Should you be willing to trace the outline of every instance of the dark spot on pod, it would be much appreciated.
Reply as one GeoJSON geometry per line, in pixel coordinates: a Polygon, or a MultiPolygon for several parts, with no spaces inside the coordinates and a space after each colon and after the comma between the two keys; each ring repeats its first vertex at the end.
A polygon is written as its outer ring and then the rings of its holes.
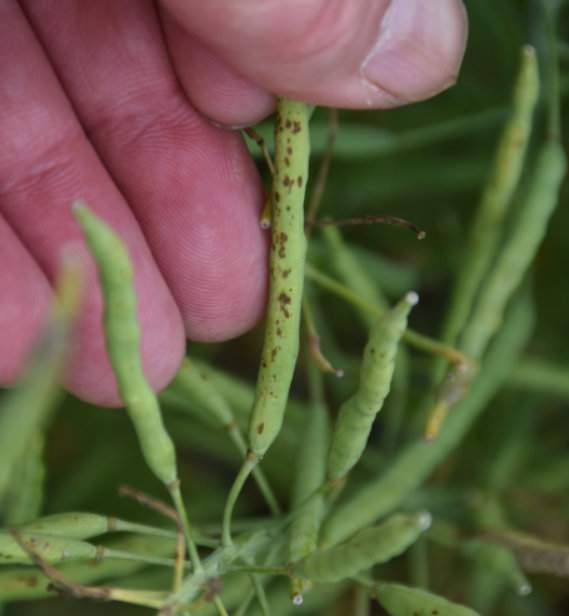
{"type": "Polygon", "coordinates": [[[290,161],[289,157],[285,157],[284,160],[286,166],[290,166],[290,161]]]}
{"type": "Polygon", "coordinates": [[[289,269],[283,270],[282,275],[285,278],[289,277],[288,276],[291,272],[291,268],[287,268],[289,269]]]}
{"type": "Polygon", "coordinates": [[[288,146],[286,149],[286,152],[288,156],[291,156],[293,154],[293,150],[292,147],[288,146]]]}
{"type": "Polygon", "coordinates": [[[298,176],[297,179],[297,181],[298,187],[302,187],[303,181],[303,180],[302,176],[298,176]]]}
{"type": "Polygon", "coordinates": [[[274,361],[276,356],[278,353],[280,349],[280,347],[278,346],[276,346],[272,349],[271,354],[271,360],[274,361]]]}
{"type": "Polygon", "coordinates": [[[276,331],[278,337],[282,337],[282,330],[279,326],[276,331]]]}
{"type": "Polygon", "coordinates": [[[301,131],[301,123],[298,121],[294,121],[292,130],[293,134],[297,134],[298,133],[301,131]]]}
{"type": "Polygon", "coordinates": [[[265,423],[261,423],[259,424],[258,424],[256,429],[258,434],[262,434],[264,430],[265,425],[263,424],[265,423]]]}
{"type": "Polygon", "coordinates": [[[291,128],[292,124],[290,120],[291,119],[287,119],[285,125],[287,129],[290,128],[291,128]]]}
{"type": "Polygon", "coordinates": [[[287,307],[291,302],[291,299],[289,295],[283,292],[281,292],[281,293],[278,297],[278,299],[280,303],[280,307],[286,319],[290,317],[290,313],[287,307]]]}
{"type": "Polygon", "coordinates": [[[278,203],[280,200],[280,193],[277,191],[275,191],[274,196],[276,202],[278,203]]]}
{"type": "Polygon", "coordinates": [[[276,241],[278,245],[278,256],[283,259],[286,255],[286,243],[288,239],[288,235],[284,232],[280,232],[276,237],[276,241]]]}
{"type": "Polygon", "coordinates": [[[288,175],[283,178],[283,185],[286,187],[290,186],[292,184],[292,180],[291,179],[288,175]]]}
{"type": "Polygon", "coordinates": [[[288,213],[291,209],[290,206],[286,206],[286,208],[285,208],[288,213]]]}

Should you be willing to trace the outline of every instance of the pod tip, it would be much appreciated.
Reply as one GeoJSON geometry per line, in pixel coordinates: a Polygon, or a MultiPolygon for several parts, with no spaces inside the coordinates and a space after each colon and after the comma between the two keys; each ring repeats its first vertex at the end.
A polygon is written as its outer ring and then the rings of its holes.
{"type": "Polygon", "coordinates": [[[432,516],[429,512],[425,511],[419,513],[418,518],[418,523],[421,530],[425,531],[429,529],[432,523],[432,516]]]}
{"type": "Polygon", "coordinates": [[[415,306],[419,301],[419,296],[415,291],[411,291],[409,292],[408,292],[405,298],[407,303],[412,306],[415,306]]]}

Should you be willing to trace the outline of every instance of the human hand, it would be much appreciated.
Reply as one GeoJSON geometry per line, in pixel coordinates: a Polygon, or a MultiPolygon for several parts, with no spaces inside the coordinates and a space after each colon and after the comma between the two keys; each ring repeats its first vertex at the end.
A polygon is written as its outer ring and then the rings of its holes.
{"type": "MultiPolygon", "coordinates": [[[[358,108],[387,108],[427,98],[452,84],[458,73],[466,36],[466,20],[461,0],[242,0],[162,0],[101,0],[91,3],[74,0],[3,0],[0,4],[0,356],[0,385],[14,381],[45,317],[62,246],[82,237],[70,211],[70,203],[80,197],[123,236],[135,264],[145,372],[154,389],[164,387],[178,368],[186,339],[213,341],[231,338],[249,329],[262,315],[266,290],[267,241],[258,223],[263,197],[258,176],[238,133],[216,127],[203,117],[231,127],[255,123],[273,111],[273,92],[327,106],[358,108]]],[[[89,285],[77,328],[66,386],[80,397],[102,405],[115,405],[119,402],[101,331],[101,296],[96,284],[89,285]]]]}

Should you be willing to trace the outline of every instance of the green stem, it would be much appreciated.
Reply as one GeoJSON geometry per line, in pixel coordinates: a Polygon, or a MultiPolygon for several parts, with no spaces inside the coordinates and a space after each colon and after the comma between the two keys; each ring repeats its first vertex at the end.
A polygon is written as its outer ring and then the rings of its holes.
{"type": "MultiPolygon", "coordinates": [[[[310,264],[306,264],[306,276],[322,287],[337,295],[349,303],[379,318],[385,312],[375,305],[369,302],[338,281],[328,276],[310,264]]],[[[430,353],[444,357],[447,361],[457,364],[470,365],[470,360],[462,353],[453,347],[441,343],[429,337],[408,328],[402,338],[416,348],[430,353]]]]}
{"type": "Polygon", "coordinates": [[[222,542],[223,546],[228,547],[233,544],[231,533],[231,524],[234,508],[239,495],[247,479],[259,461],[258,457],[250,452],[244,461],[234,482],[231,488],[226,501],[224,512],[222,530],[222,542]]]}

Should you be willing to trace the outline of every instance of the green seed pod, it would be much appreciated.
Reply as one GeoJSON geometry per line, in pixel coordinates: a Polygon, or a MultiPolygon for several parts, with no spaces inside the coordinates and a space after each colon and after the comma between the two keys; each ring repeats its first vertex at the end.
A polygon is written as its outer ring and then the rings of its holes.
{"type": "MultiPolygon", "coordinates": [[[[25,543],[46,562],[56,564],[74,560],[92,560],[102,556],[99,548],[87,542],[37,534],[32,535],[25,533],[21,537],[25,543]]],[[[32,564],[32,559],[11,534],[0,530],[0,564],[32,564]]]]}
{"type": "Polygon", "coordinates": [[[308,166],[310,147],[308,123],[312,108],[307,104],[279,98],[275,129],[275,159],[276,167],[272,191],[272,239],[271,243],[269,297],[266,321],[265,338],[257,384],[256,394],[249,427],[249,448],[256,457],[262,457],[271,445],[281,429],[289,390],[295,368],[298,351],[306,243],[304,231],[304,199],[308,177],[308,166]]]}
{"type": "Polygon", "coordinates": [[[390,389],[398,346],[407,325],[407,318],[411,308],[418,302],[418,295],[411,291],[397,305],[380,319],[370,333],[370,337],[365,349],[360,374],[360,383],[357,392],[342,405],[334,431],[328,464],[328,476],[332,481],[343,477],[350,471],[360,458],[365,448],[374,421],[390,389]]]}
{"type": "Polygon", "coordinates": [[[384,473],[361,486],[352,496],[350,500],[337,506],[327,520],[322,532],[323,537],[321,543],[325,545],[335,545],[355,532],[396,509],[404,499],[426,480],[436,466],[442,462],[452,449],[456,447],[507,377],[528,339],[533,327],[533,310],[526,297],[522,297],[511,307],[506,324],[489,353],[467,397],[461,401],[444,426],[439,438],[434,442],[428,443],[423,441],[412,443],[401,452],[384,473]]]}
{"type": "MultiPolygon", "coordinates": [[[[503,131],[496,154],[492,172],[471,228],[469,240],[469,247],[465,252],[465,261],[459,271],[459,276],[453,292],[443,334],[443,341],[453,345],[466,322],[478,289],[496,251],[500,238],[503,223],[522,175],[526,153],[531,134],[533,114],[539,97],[539,74],[535,50],[531,47],[527,46],[522,49],[521,64],[516,84],[511,116],[503,131]]],[[[441,379],[444,364],[440,361],[437,365],[437,380],[441,379]]]]}
{"type": "Polygon", "coordinates": [[[97,265],[104,299],[104,325],[107,351],[117,381],[119,392],[134,425],[145,460],[156,476],[167,485],[172,485],[177,479],[176,455],[173,443],[164,426],[157,398],[147,381],[143,371],[140,354],[140,331],[137,314],[137,299],[133,284],[133,268],[125,246],[119,237],[84,205],[77,202],[74,206],[74,214],[83,231],[88,246],[97,265]]]}
{"type": "Polygon", "coordinates": [[[381,583],[376,586],[376,598],[391,616],[479,616],[476,612],[468,608],[449,601],[439,596],[417,588],[413,588],[397,584],[381,583]]]}
{"type": "Polygon", "coordinates": [[[532,590],[531,586],[514,555],[507,547],[490,543],[476,539],[467,542],[462,546],[461,550],[465,555],[478,561],[479,565],[487,572],[492,574],[498,581],[508,585],[516,591],[519,595],[523,596],[529,594],[532,590]]]}
{"type": "Polygon", "coordinates": [[[338,546],[314,553],[293,566],[293,573],[316,582],[331,583],[341,581],[352,576],[377,564],[386,562],[402,553],[417,540],[421,533],[429,527],[431,522],[431,515],[424,512],[416,515],[394,515],[381,525],[361,531],[347,542],[338,546]]]}
{"type": "Polygon", "coordinates": [[[542,146],[537,159],[533,180],[519,216],[512,231],[496,261],[489,278],[474,309],[472,318],[465,330],[461,347],[468,355],[476,359],[480,358],[485,351],[489,341],[501,325],[505,308],[512,294],[519,285],[530,266],[545,235],[548,222],[558,202],[560,187],[566,173],[566,159],[564,151],[560,143],[556,141],[548,141],[542,146]]]}
{"type": "Polygon", "coordinates": [[[4,524],[10,526],[24,524],[36,518],[40,515],[44,500],[45,465],[43,460],[44,444],[45,440],[41,431],[37,431],[32,437],[29,444],[19,462],[14,464],[9,485],[0,508],[2,512],[4,524]]]}
{"type": "Polygon", "coordinates": [[[115,532],[131,532],[148,535],[175,538],[177,533],[168,530],[131,522],[117,518],[86,512],[67,512],[43,517],[25,525],[19,529],[27,533],[35,533],[72,539],[89,539],[103,534],[115,532]]]}

